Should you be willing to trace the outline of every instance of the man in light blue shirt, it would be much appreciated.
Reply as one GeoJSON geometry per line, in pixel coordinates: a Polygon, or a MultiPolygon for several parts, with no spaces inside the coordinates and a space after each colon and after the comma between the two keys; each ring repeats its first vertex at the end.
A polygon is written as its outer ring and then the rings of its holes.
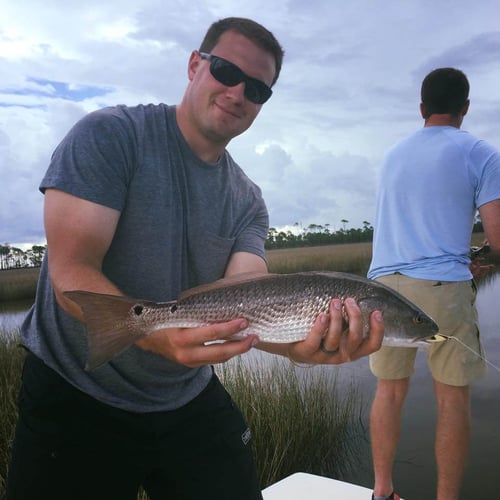
{"type": "MultiPolygon", "coordinates": [[[[442,334],[456,337],[477,353],[482,353],[477,322],[475,299],[476,290],[472,278],[469,254],[471,233],[475,214],[479,210],[486,236],[494,253],[500,251],[500,155],[492,146],[459,129],[469,108],[469,82],[461,71],[451,68],[439,68],[428,74],[422,84],[420,110],[425,123],[423,128],[394,146],[388,153],[383,164],[377,202],[372,260],[368,275],[394,288],[418,305],[438,323],[442,334]]],[[[461,480],[468,450],[470,431],[470,409],[469,384],[485,373],[484,361],[475,354],[469,353],[457,342],[450,341],[431,347],[427,353],[435,386],[438,414],[435,449],[438,472],[437,500],[458,500],[461,480]]],[[[370,422],[375,479],[373,499],[399,499],[393,491],[392,466],[399,438],[401,411],[409,386],[417,349],[384,347],[370,356],[370,366],[378,381],[370,422]]]]}

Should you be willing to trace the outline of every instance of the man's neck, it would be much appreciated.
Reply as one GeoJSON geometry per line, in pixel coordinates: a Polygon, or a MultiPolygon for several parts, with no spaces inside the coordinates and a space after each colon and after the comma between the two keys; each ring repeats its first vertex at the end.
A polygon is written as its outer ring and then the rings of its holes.
{"type": "Polygon", "coordinates": [[[449,126],[457,128],[460,128],[463,120],[463,116],[454,115],[450,114],[433,114],[425,120],[424,127],[439,126],[449,126]]]}
{"type": "Polygon", "coordinates": [[[202,161],[209,163],[216,163],[224,152],[225,147],[229,141],[217,143],[200,134],[196,127],[193,126],[189,116],[189,111],[183,101],[182,103],[176,106],[176,115],[177,123],[182,135],[193,151],[202,161]]]}

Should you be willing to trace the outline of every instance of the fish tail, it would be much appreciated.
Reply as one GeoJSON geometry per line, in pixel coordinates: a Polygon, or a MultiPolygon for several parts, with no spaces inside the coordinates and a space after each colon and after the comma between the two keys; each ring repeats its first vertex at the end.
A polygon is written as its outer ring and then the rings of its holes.
{"type": "Polygon", "coordinates": [[[83,312],[88,338],[88,356],[85,370],[92,370],[108,362],[116,356],[124,351],[138,340],[146,335],[130,328],[128,323],[129,311],[137,302],[126,297],[102,294],[85,291],[68,291],[63,294],[79,305],[83,312]]]}

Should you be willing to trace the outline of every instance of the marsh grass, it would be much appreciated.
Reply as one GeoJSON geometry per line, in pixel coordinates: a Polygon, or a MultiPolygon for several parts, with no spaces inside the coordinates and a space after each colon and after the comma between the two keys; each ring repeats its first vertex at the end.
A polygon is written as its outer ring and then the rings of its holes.
{"type": "Polygon", "coordinates": [[[354,243],[352,244],[346,244],[330,245],[315,247],[268,250],[266,254],[268,261],[269,271],[275,273],[289,273],[318,270],[341,271],[365,276],[368,270],[372,253],[372,243],[354,243]]]}
{"type": "MultiPolygon", "coordinates": [[[[310,247],[270,250],[266,252],[270,272],[279,273],[289,273],[316,270],[327,270],[347,272],[362,275],[366,275],[371,257],[371,243],[353,243],[310,247]]],[[[34,298],[35,294],[37,281],[39,273],[39,268],[16,269],[0,271],[0,301],[11,301],[34,298]]]]}
{"type": "Polygon", "coordinates": [[[27,299],[32,299],[35,295],[40,268],[23,268],[21,269],[12,269],[0,271],[0,301],[13,301],[27,299]]]}
{"type": "MultiPolygon", "coordinates": [[[[372,242],[360,243],[340,244],[323,246],[268,250],[266,254],[268,262],[269,271],[275,273],[290,273],[306,271],[323,270],[345,272],[355,274],[366,277],[372,256],[372,242]]],[[[500,265],[500,254],[486,254],[484,264],[500,265]]],[[[470,245],[480,246],[484,239],[484,233],[473,233],[470,245]]]]}
{"type": "Polygon", "coordinates": [[[341,392],[337,386],[337,376],[319,367],[297,368],[286,359],[270,356],[269,359],[254,360],[242,357],[217,366],[216,370],[225,386],[243,413],[251,430],[258,477],[263,488],[297,471],[307,472],[332,477],[337,477],[350,469],[357,458],[357,445],[364,435],[361,420],[362,405],[355,386],[341,392]]]}
{"type": "Polygon", "coordinates": [[[7,474],[7,467],[15,425],[17,418],[17,401],[20,384],[21,371],[25,353],[23,349],[18,346],[19,330],[6,330],[0,333],[0,440],[0,499],[3,499],[5,494],[5,485],[7,474]]]}

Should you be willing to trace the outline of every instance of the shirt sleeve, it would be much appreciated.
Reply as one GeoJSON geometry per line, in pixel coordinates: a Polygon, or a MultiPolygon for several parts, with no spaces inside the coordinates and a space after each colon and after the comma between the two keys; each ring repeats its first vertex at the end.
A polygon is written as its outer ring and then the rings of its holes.
{"type": "Polygon", "coordinates": [[[484,141],[479,141],[471,152],[473,164],[481,165],[482,168],[478,174],[476,189],[476,206],[479,207],[487,203],[500,198],[500,153],[494,148],[484,141]]]}
{"type": "Polygon", "coordinates": [[[252,220],[237,238],[233,247],[233,253],[238,252],[248,252],[257,255],[266,260],[265,245],[268,233],[269,223],[269,218],[267,209],[263,199],[260,195],[256,201],[257,205],[257,209],[254,217],[252,220]]]}
{"type": "Polygon", "coordinates": [[[57,147],[52,156],[50,164],[39,188],[43,192],[49,188],[56,188],[83,199],[122,211],[126,201],[127,189],[136,164],[136,151],[134,135],[117,108],[105,108],[87,115],[77,122],[57,147]]]}

